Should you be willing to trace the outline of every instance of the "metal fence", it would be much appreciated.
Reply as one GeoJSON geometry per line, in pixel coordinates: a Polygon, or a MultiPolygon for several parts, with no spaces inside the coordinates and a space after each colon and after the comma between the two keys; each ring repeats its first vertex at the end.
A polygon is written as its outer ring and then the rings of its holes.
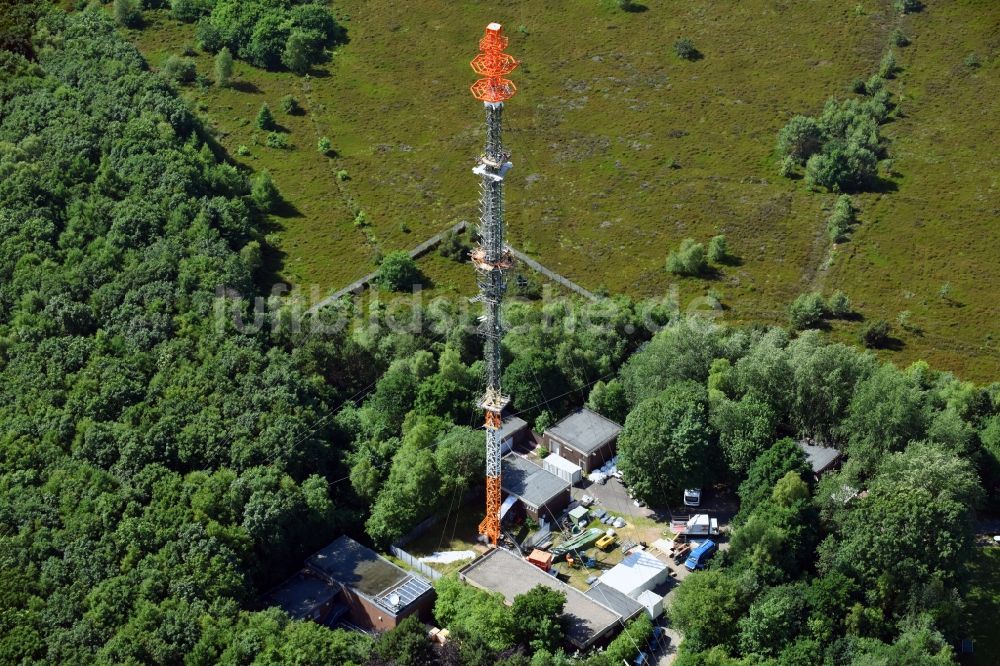
{"type": "Polygon", "coordinates": [[[432,580],[436,580],[440,578],[442,574],[420,561],[415,557],[398,547],[394,545],[389,547],[390,552],[396,557],[404,562],[415,570],[432,580]]]}
{"type": "Polygon", "coordinates": [[[424,534],[430,528],[439,522],[440,517],[435,514],[426,519],[417,525],[406,534],[395,541],[393,545],[398,546],[404,546],[413,540],[424,534]]]}

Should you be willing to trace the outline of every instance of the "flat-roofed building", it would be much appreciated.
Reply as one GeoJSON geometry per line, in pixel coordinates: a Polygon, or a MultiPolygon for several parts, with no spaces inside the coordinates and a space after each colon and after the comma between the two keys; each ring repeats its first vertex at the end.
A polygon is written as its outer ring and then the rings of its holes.
{"type": "Polygon", "coordinates": [[[583,650],[612,637],[621,627],[621,615],[613,609],[543,571],[526,560],[502,548],[494,548],[458,572],[460,579],[471,585],[493,592],[501,592],[510,605],[516,596],[527,592],[540,584],[565,594],[564,618],[566,622],[566,638],[573,647],[583,650]]]}
{"type": "Polygon", "coordinates": [[[502,461],[501,487],[504,494],[509,497],[516,497],[523,506],[526,514],[536,521],[543,519],[554,522],[556,516],[571,502],[570,484],[564,480],[521,456],[512,453],[504,457],[502,461]]]}
{"type": "Polygon", "coordinates": [[[599,603],[610,608],[619,614],[623,620],[628,621],[641,613],[644,607],[640,602],[617,590],[598,581],[586,591],[586,595],[599,603]]]}
{"type": "Polygon", "coordinates": [[[381,631],[391,629],[409,615],[417,614],[423,619],[428,618],[435,598],[434,587],[419,575],[406,571],[346,535],[339,538],[307,559],[306,570],[317,577],[340,587],[342,600],[347,606],[351,622],[363,628],[381,631]]]}
{"type": "Polygon", "coordinates": [[[347,611],[346,605],[339,598],[342,592],[340,586],[332,583],[307,571],[300,571],[266,593],[262,600],[263,606],[278,606],[295,620],[312,620],[319,623],[324,623],[331,619],[331,611],[347,611]]]}
{"type": "Polygon", "coordinates": [[[841,460],[841,453],[836,448],[815,445],[807,441],[800,440],[797,443],[799,447],[805,454],[814,476],[817,480],[825,473],[838,467],[841,460]]]}
{"type": "Polygon", "coordinates": [[[583,408],[577,410],[546,430],[543,435],[543,444],[548,450],[577,465],[587,474],[598,468],[615,456],[617,449],[617,440],[622,426],[591,410],[583,408]]]}
{"type": "Polygon", "coordinates": [[[498,432],[499,438],[501,442],[501,450],[503,454],[509,453],[513,448],[526,445],[531,438],[531,430],[526,420],[516,416],[508,415],[503,418],[501,426],[498,432]]]}

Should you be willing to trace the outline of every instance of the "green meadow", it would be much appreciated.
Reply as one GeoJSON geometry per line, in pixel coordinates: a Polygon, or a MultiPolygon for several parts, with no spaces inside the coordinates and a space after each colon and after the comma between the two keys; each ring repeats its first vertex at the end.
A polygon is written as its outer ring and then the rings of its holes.
{"type": "MultiPolygon", "coordinates": [[[[510,243],[590,290],[602,288],[639,297],[663,295],[676,287],[683,303],[710,293],[722,301],[726,321],[785,323],[787,305],[801,292],[844,290],[860,316],[831,324],[830,335],[853,342],[863,319],[883,318],[893,324],[894,348],[880,353],[902,365],[920,358],[972,380],[987,380],[1000,372],[1000,317],[996,296],[1000,283],[1000,126],[995,101],[1000,98],[1000,4],[989,0],[928,1],[923,12],[901,16],[889,1],[745,0],[740,2],[648,0],[627,13],[608,0],[471,2],[365,0],[332,3],[350,38],[307,77],[264,71],[237,60],[231,88],[184,86],[181,90],[232,159],[254,170],[269,170],[287,203],[276,218],[273,241],[279,250],[280,276],[297,284],[336,289],[371,271],[381,253],[415,246],[427,237],[477,213],[477,181],[470,171],[482,145],[483,111],[467,90],[476,77],[468,65],[486,22],[502,21],[521,66],[512,76],[520,91],[505,109],[506,137],[516,167],[507,182],[510,243]],[[859,223],[848,242],[832,245],[825,228],[837,194],[810,192],[803,181],[780,177],[774,149],[777,132],[794,114],[818,114],[827,98],[851,96],[850,81],[874,74],[896,28],[911,38],[909,47],[892,47],[901,69],[889,85],[898,108],[883,129],[892,163],[882,164],[879,191],[855,195],[859,223]],[[686,236],[704,242],[723,233],[739,260],[703,278],[677,278],[664,270],[665,255],[686,236]],[[287,134],[289,148],[269,148],[253,119],[265,101],[287,134]],[[673,43],[682,36],[691,39],[703,57],[689,62],[674,54],[673,43]],[[279,100],[289,93],[298,99],[305,113],[286,115],[279,100]],[[317,139],[330,138],[332,153],[319,154],[317,139]],[[362,210],[368,227],[354,224],[362,210]]],[[[168,56],[194,49],[198,72],[212,78],[212,56],[196,50],[193,25],[176,22],[164,11],[146,11],[144,28],[129,33],[156,69],[168,56]]],[[[471,268],[431,255],[421,262],[435,293],[467,295],[475,290],[471,268]]]]}

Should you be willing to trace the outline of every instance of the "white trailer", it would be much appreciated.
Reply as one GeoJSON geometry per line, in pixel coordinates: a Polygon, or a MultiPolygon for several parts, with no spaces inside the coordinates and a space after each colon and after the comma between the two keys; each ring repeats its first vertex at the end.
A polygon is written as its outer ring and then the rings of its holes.
{"type": "Polygon", "coordinates": [[[719,534],[718,520],[709,516],[708,514],[696,514],[684,521],[672,522],[671,529],[676,533],[687,537],[710,536],[714,536],[719,534]]]}

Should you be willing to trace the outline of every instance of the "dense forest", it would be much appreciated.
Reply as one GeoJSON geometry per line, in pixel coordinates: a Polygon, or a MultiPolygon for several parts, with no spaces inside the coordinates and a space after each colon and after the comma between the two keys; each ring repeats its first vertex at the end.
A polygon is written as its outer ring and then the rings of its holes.
{"type": "Polygon", "coordinates": [[[307,641],[320,651],[336,638],[316,625],[290,625],[279,616],[243,613],[259,589],[286,574],[302,556],[351,518],[349,501],[334,503],[328,480],[340,462],[325,414],[375,379],[380,368],[379,350],[362,348],[347,338],[299,344],[275,331],[241,336],[216,325],[213,315],[216,288],[222,285],[250,294],[260,254],[258,239],[264,219],[252,199],[247,176],[222,160],[190,112],[100,11],[47,15],[36,29],[34,48],[0,52],[0,375],[0,412],[3,612],[0,662],[117,663],[238,662],[307,641]]]}
{"type": "MultiPolygon", "coordinates": [[[[483,463],[475,402],[483,383],[476,329],[456,305],[422,313],[425,327],[391,326],[385,308],[351,327],[285,326],[291,311],[276,299],[268,326],[237,327],[229,313],[249,318],[261,284],[273,186],[232,164],[164,77],[154,73],[101,9],[66,14],[28,5],[15,14],[0,59],[0,663],[296,664],[616,664],[633,657],[651,625],[639,621],[603,652],[577,658],[561,653],[560,599],[544,592],[523,595],[510,610],[495,597],[443,578],[434,617],[457,638],[446,648],[433,650],[413,621],[377,639],[287,618],[256,606],[260,593],[298,568],[304,556],[344,531],[378,546],[390,542],[479,482],[483,463]]],[[[653,506],[677,504],[682,487],[719,484],[737,488],[740,505],[728,551],[680,585],[669,620],[686,635],[677,664],[877,665],[954,663],[954,642],[968,635],[967,592],[977,509],[996,508],[1000,483],[1000,384],[981,388],[918,362],[902,370],[852,346],[831,342],[816,331],[725,327],[699,317],[683,317],[669,300],[649,308],[620,296],[597,303],[510,303],[503,383],[518,413],[540,430],[579,403],[622,422],[621,467],[635,491],[653,506]],[[815,482],[793,438],[813,437],[845,452],[844,469],[815,482]]],[[[193,19],[212,26],[227,2],[195,4],[193,19]]],[[[325,322],[342,314],[332,307],[319,315],[325,322]]]]}

